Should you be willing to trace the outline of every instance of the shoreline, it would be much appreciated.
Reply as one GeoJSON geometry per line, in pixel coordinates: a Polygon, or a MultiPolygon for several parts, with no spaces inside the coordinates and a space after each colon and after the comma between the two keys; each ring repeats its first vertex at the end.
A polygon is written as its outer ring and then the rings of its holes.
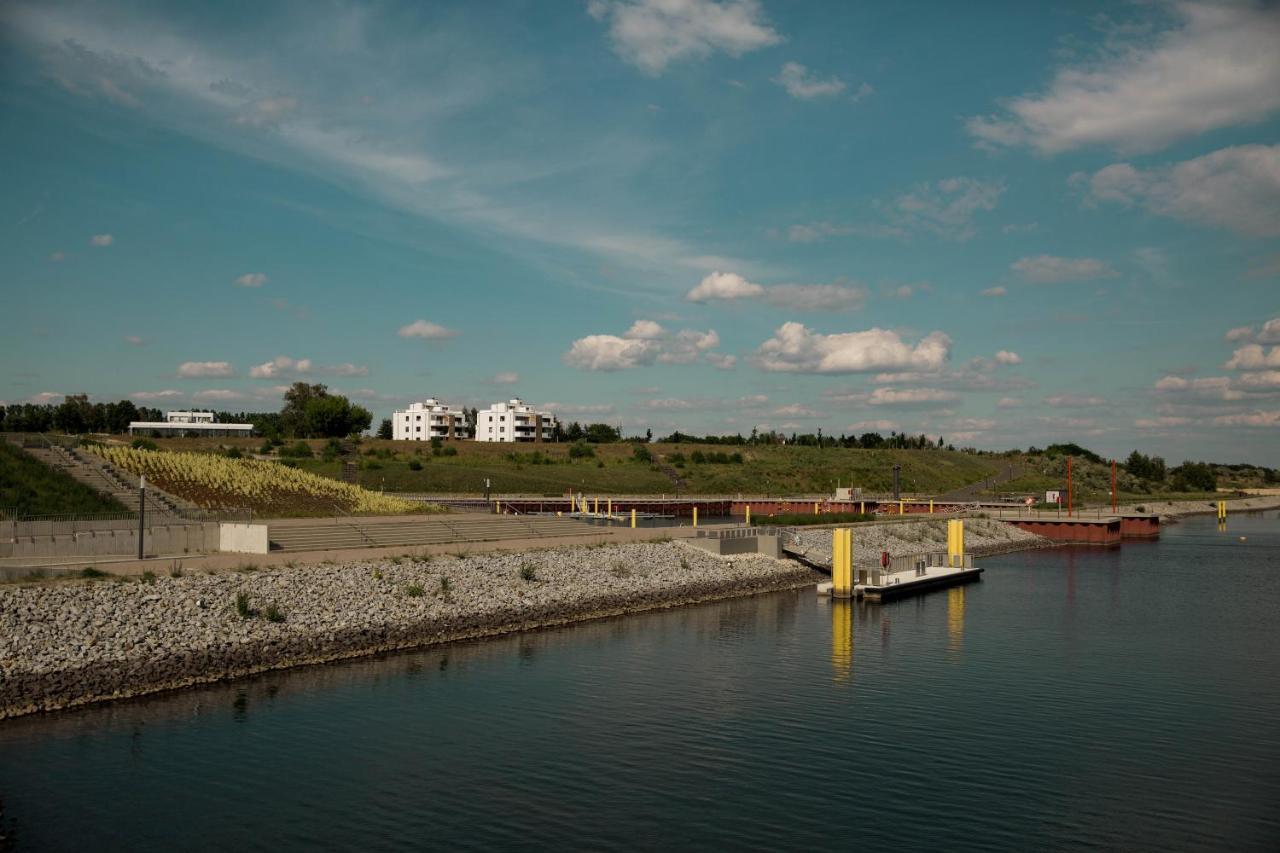
{"type": "MultiPolygon", "coordinates": [[[[154,617],[166,614],[148,612],[164,582],[137,584],[91,582],[70,586],[24,588],[30,598],[61,599],[62,613],[96,599],[110,599],[144,642],[116,638],[87,644],[102,654],[69,659],[71,649],[85,650],[87,633],[70,625],[57,636],[51,654],[28,654],[20,664],[13,630],[0,653],[0,720],[232,680],[278,670],[550,628],[632,614],[811,586],[818,581],[817,573],[792,561],[753,556],[725,560],[683,545],[669,543],[659,547],[685,570],[669,566],[656,583],[638,586],[628,574],[612,578],[619,583],[535,601],[510,600],[487,606],[517,581],[487,573],[484,578],[499,587],[492,596],[471,597],[470,606],[448,608],[449,594],[423,611],[344,625],[340,619],[314,619],[301,625],[238,618],[228,606],[211,613],[222,632],[205,633],[206,643],[188,643],[184,637],[155,640],[154,617]]],[[[221,585],[223,594],[254,580],[273,580],[315,587],[335,578],[318,576],[318,566],[271,573],[238,574],[168,579],[168,598],[189,597],[221,585]]],[[[654,553],[635,555],[634,550],[655,547],[641,545],[562,551],[560,556],[581,559],[593,551],[599,562],[638,556],[653,560],[654,553]]],[[[339,567],[335,570],[376,584],[400,565],[371,563],[339,567]]],[[[513,563],[511,556],[465,559],[453,562],[513,563]]],[[[410,609],[427,597],[401,598],[399,603],[410,609]]],[[[439,564],[451,561],[412,564],[411,571],[439,564]]],[[[13,622],[12,607],[5,607],[6,622],[13,622]]]]}

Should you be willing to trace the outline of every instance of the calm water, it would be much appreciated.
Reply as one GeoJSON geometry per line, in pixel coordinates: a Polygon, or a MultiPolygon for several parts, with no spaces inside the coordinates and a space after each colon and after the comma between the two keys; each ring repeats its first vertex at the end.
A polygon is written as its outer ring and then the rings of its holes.
{"type": "Polygon", "coordinates": [[[408,849],[438,847],[1005,849],[1280,850],[1280,520],[1273,514],[1233,518],[1225,535],[1208,518],[1165,529],[1162,540],[1108,551],[1062,550],[989,558],[983,583],[883,606],[833,605],[805,591],[602,622],[556,631],[274,675],[240,683],[0,725],[0,794],[22,850],[408,849]]]}

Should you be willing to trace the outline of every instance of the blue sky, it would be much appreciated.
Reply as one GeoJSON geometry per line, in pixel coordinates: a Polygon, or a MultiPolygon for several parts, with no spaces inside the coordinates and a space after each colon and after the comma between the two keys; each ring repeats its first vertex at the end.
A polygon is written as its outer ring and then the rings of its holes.
{"type": "Polygon", "coordinates": [[[0,344],[0,401],[45,400],[80,392],[167,407],[275,408],[282,384],[322,380],[384,416],[401,403],[430,396],[473,405],[517,395],[576,420],[607,420],[630,431],[919,431],[990,449],[1073,440],[1113,455],[1138,447],[1169,456],[1280,464],[1280,9],[1246,3],[796,3],[694,0],[596,0],[586,3],[7,3],[0,11],[0,154],[6,167],[0,214],[5,316],[0,344]]]}

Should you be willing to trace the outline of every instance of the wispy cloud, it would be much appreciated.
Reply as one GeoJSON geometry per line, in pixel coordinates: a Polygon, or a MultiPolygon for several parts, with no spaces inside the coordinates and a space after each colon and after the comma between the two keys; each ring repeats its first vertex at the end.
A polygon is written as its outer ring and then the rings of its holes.
{"type": "Polygon", "coordinates": [[[246,288],[261,288],[269,279],[265,273],[257,272],[252,272],[243,274],[234,280],[235,285],[246,288]]]}
{"type": "Polygon", "coordinates": [[[97,247],[106,247],[111,246],[114,242],[114,236],[108,233],[104,233],[102,234],[96,234],[91,237],[89,241],[90,245],[97,247]]]}
{"type": "Polygon", "coordinates": [[[791,97],[802,100],[811,100],[817,98],[838,95],[846,89],[846,83],[836,76],[823,79],[800,63],[794,62],[786,62],[774,81],[785,89],[791,97]]]}
{"type": "Polygon", "coordinates": [[[672,62],[704,58],[715,52],[736,56],[778,43],[783,39],[768,22],[758,0],[588,0],[587,11],[595,20],[608,23],[609,35],[615,51],[620,57],[651,75],[661,74],[672,62]]]}
{"type": "Polygon", "coordinates": [[[234,367],[228,361],[207,361],[201,362],[189,361],[181,364],[177,370],[177,375],[181,378],[225,378],[235,376],[234,367]]]}
{"type": "Polygon", "coordinates": [[[457,336],[461,333],[431,321],[420,319],[399,328],[397,333],[400,337],[433,340],[441,340],[457,336]]]}
{"type": "Polygon", "coordinates": [[[1075,281],[1087,281],[1114,277],[1119,274],[1106,262],[1092,258],[1069,258],[1047,255],[1040,255],[1021,258],[1009,267],[1025,281],[1040,284],[1061,283],[1075,281]]]}

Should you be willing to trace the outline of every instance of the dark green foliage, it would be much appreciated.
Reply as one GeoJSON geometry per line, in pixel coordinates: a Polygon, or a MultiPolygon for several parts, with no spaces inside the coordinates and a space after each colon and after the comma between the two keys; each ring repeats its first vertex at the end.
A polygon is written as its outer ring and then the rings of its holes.
{"type": "Polygon", "coordinates": [[[386,440],[391,440],[394,434],[392,421],[389,419],[383,419],[380,424],[377,433],[378,438],[386,440]]]}
{"type": "Polygon", "coordinates": [[[525,563],[520,566],[519,575],[522,580],[528,582],[536,581],[536,570],[532,564],[525,563]]]}
{"type": "Polygon", "coordinates": [[[422,597],[425,593],[424,588],[420,585],[416,584],[410,584],[405,587],[405,594],[409,597],[415,597],[413,598],[422,597]]]}
{"type": "Polygon", "coordinates": [[[457,448],[453,445],[449,445],[442,449],[441,454],[446,457],[457,456],[458,452],[457,448]]]}
{"type": "Polygon", "coordinates": [[[0,442],[0,510],[20,515],[49,515],[69,513],[93,513],[124,512],[128,509],[116,501],[77,481],[61,470],[51,468],[8,442],[0,442]]]}
{"type": "Polygon", "coordinates": [[[1166,476],[1166,463],[1160,456],[1147,456],[1134,449],[1123,465],[1131,475],[1141,479],[1163,482],[1166,476]]]}
{"type": "Polygon", "coordinates": [[[314,453],[309,444],[303,441],[298,441],[294,445],[283,447],[279,450],[280,457],[297,458],[314,458],[314,453]]]}
{"type": "Polygon", "coordinates": [[[1211,465],[1201,462],[1187,462],[1172,470],[1174,491],[1192,491],[1213,492],[1217,487],[1217,478],[1211,465]]]}
{"type": "Polygon", "coordinates": [[[236,594],[235,601],[235,606],[237,614],[242,620],[247,619],[255,615],[255,611],[250,607],[248,593],[241,592],[236,594]]]}
{"type": "Polygon", "coordinates": [[[131,448],[136,449],[154,451],[159,449],[157,443],[147,438],[135,438],[131,443],[131,448]]]}
{"type": "Polygon", "coordinates": [[[648,448],[642,444],[636,444],[633,450],[633,458],[635,461],[647,463],[652,461],[652,454],[648,448]]]}
{"type": "Polygon", "coordinates": [[[595,450],[588,444],[584,441],[580,440],[571,445],[568,452],[570,459],[587,458],[595,458],[595,450]]]}
{"type": "Polygon", "coordinates": [[[1101,464],[1105,461],[1097,454],[1075,443],[1060,443],[1050,445],[1044,450],[1044,454],[1050,457],[1063,456],[1069,456],[1086,459],[1097,464],[1101,464]]]}
{"type": "Polygon", "coordinates": [[[226,451],[226,458],[239,459],[243,458],[243,454],[239,448],[233,446],[226,451]]]}
{"type": "Polygon", "coordinates": [[[97,569],[93,567],[87,567],[81,570],[80,575],[82,578],[95,579],[107,577],[109,573],[97,569]]]}
{"type": "Polygon", "coordinates": [[[413,471],[421,471],[423,468],[422,462],[415,458],[408,461],[408,468],[413,471]]]}
{"type": "Polygon", "coordinates": [[[268,622],[281,623],[285,621],[285,616],[279,609],[276,604],[272,603],[267,605],[263,613],[264,617],[268,622]]]}

